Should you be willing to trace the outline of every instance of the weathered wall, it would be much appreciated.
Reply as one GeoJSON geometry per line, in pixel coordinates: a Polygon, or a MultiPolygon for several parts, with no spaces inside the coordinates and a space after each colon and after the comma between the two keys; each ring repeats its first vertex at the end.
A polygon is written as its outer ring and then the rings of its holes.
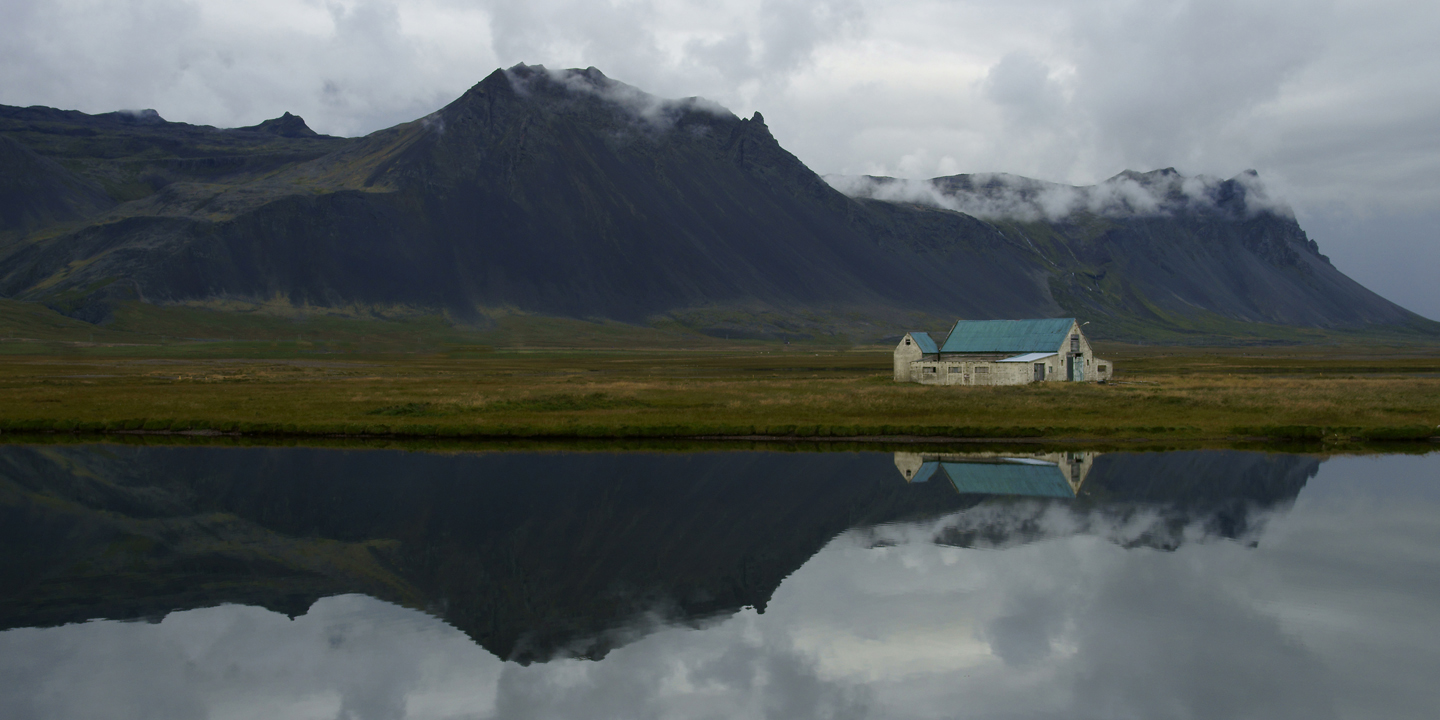
{"type": "Polygon", "coordinates": [[[911,335],[907,333],[898,343],[894,352],[894,380],[900,382],[913,381],[911,370],[911,363],[920,360],[924,355],[912,339],[911,335]]]}

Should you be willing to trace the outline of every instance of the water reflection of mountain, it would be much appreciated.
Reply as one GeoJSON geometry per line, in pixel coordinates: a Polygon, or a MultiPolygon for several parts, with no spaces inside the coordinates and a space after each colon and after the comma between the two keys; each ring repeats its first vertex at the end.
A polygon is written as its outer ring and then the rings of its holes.
{"type": "MultiPolygon", "coordinates": [[[[643,611],[659,609],[682,621],[765,604],[779,583],[837,534],[851,527],[942,515],[987,501],[985,494],[959,494],[956,482],[897,482],[894,457],[879,453],[754,453],[650,454],[564,453],[437,454],[292,448],[154,448],[105,446],[0,447],[0,627],[50,625],[96,618],[136,618],[227,602],[258,605],[297,615],[319,597],[356,591],[436,613],[502,658],[543,659],[562,649],[595,656],[619,640],[606,632],[643,611]]],[[[1292,499],[1319,462],[1309,457],[1215,452],[1087,456],[1077,502],[1119,507],[1141,504],[1204,510],[1280,503],[1292,499]]]]}
{"type": "MultiPolygon", "coordinates": [[[[8,447],[0,447],[0,539],[8,550],[0,564],[0,625],[7,627],[158,615],[170,610],[235,601],[300,614],[318,597],[353,591],[432,611],[450,621],[501,658],[533,659],[547,656],[578,638],[596,637],[626,618],[657,607],[684,620],[766,603],[779,582],[848,527],[950,511],[966,504],[952,492],[895,482],[889,455],[828,453],[607,454],[440,454],[275,448],[8,447]]],[[[594,654],[606,648],[600,642],[575,651],[594,654]]]]}

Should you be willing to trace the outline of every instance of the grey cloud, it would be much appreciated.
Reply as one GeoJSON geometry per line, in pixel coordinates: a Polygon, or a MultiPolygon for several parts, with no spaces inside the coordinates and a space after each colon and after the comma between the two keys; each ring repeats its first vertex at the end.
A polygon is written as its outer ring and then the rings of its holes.
{"type": "Polygon", "coordinates": [[[760,73],[773,74],[795,71],[807,63],[820,43],[831,40],[856,27],[863,21],[864,14],[861,4],[855,0],[763,0],[758,20],[761,51],[758,64],[760,73]]]}
{"type": "Polygon", "coordinates": [[[472,48],[435,48],[402,31],[398,3],[386,0],[260,8],[273,22],[229,27],[223,6],[196,0],[177,0],[79,6],[70,2],[44,3],[21,0],[0,11],[0,20],[15,20],[0,56],[0,102],[23,105],[42,104],[95,113],[133,107],[156,108],[166,119],[228,127],[251,124],[293,110],[321,133],[354,134],[410,120],[431,111],[476,81],[484,65],[449,75],[448,61],[474,56],[472,48]]]}
{"type": "Polygon", "coordinates": [[[1328,4],[1288,0],[1271,2],[1168,0],[1156,3],[1108,2],[1096,9],[1075,13],[1071,33],[1075,66],[1074,96],[1078,108],[1097,129],[1097,149],[1125,167],[1139,169],[1192,162],[1217,151],[1223,156],[1228,124],[1242,122],[1259,104],[1277,97],[1284,82],[1321,49],[1319,23],[1328,14],[1328,4]]]}
{"type": "Polygon", "coordinates": [[[982,85],[985,97],[1006,108],[1008,121],[1030,125],[1055,121],[1058,114],[1064,110],[1065,100],[1062,86],[1050,78],[1051,68],[1029,54],[1021,52],[1013,52],[1004,56],[998,63],[991,67],[982,85]]]}
{"type": "Polygon", "coordinates": [[[787,85],[794,73],[807,66],[819,46],[851,32],[863,23],[863,11],[858,0],[764,0],[751,10],[734,10],[706,3],[671,3],[662,8],[648,2],[612,5],[563,0],[526,3],[490,2],[492,41],[501,63],[522,62],[600,67],[605,73],[665,95],[717,94],[725,102],[739,101],[750,83],[774,86],[787,85]],[[719,18],[719,25],[707,24],[697,18],[719,18]],[[687,40],[677,45],[669,39],[688,36],[687,40]]]}

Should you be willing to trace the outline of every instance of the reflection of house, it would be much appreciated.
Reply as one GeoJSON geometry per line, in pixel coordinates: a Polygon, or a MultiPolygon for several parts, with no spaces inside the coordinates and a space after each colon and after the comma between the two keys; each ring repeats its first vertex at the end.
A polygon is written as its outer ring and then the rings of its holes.
{"type": "Polygon", "coordinates": [[[1015,454],[1003,455],[987,453],[965,454],[927,454],[895,452],[894,463],[908,483],[947,481],[961,494],[1009,495],[1066,498],[1074,498],[1091,467],[1096,453],[1088,452],[1047,453],[1027,455],[1015,454]]]}
{"type": "Polygon", "coordinates": [[[903,337],[894,352],[894,377],[895,381],[947,385],[1012,385],[1043,381],[1101,381],[1110,379],[1113,369],[1111,363],[1095,357],[1078,323],[1072,318],[1059,319],[958,321],[946,336],[938,339],[925,332],[910,332],[903,337]]]}

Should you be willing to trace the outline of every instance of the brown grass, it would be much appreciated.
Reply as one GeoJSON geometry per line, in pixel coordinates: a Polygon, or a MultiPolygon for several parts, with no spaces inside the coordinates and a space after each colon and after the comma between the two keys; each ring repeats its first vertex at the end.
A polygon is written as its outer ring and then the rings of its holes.
{"type": "Polygon", "coordinates": [[[1206,439],[1250,434],[1340,438],[1386,431],[1409,437],[1440,424],[1440,357],[1424,348],[1385,352],[1365,349],[1198,350],[1110,347],[1100,353],[1117,364],[1117,382],[1106,385],[1057,383],[1014,387],[925,387],[891,382],[888,350],[823,351],[773,347],[681,352],[547,351],[441,355],[320,355],[272,358],[109,357],[104,355],[0,356],[0,422],[15,428],[211,428],[252,432],[528,436],[802,435],[829,436],[914,434],[940,436],[1206,439]]]}

